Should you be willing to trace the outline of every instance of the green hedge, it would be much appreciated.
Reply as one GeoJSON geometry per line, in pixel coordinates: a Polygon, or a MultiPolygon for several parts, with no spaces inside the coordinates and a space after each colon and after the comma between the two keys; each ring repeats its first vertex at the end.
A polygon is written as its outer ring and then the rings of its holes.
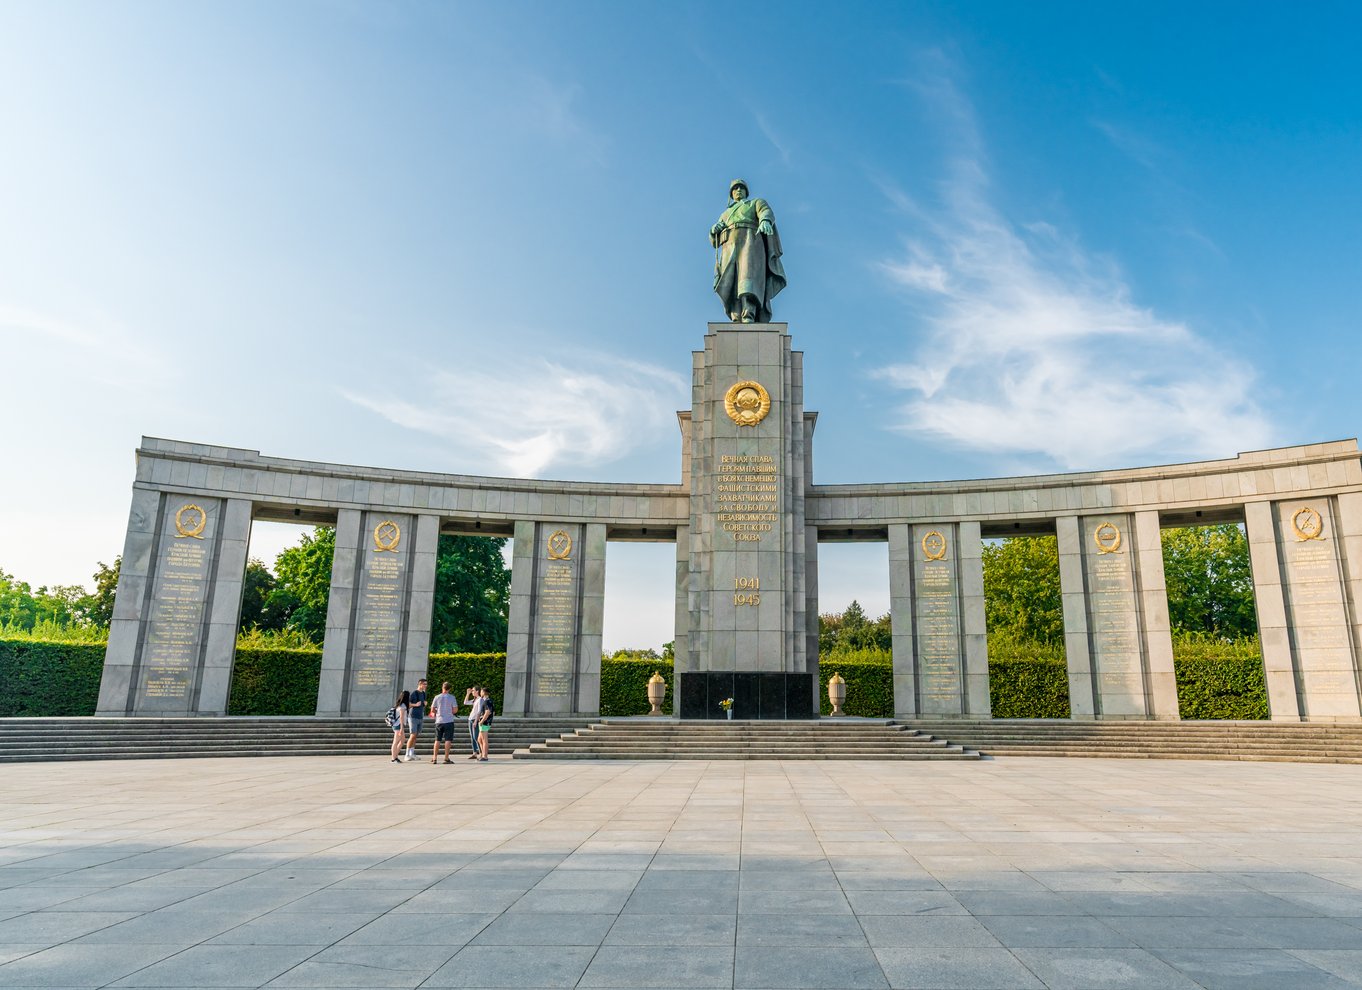
{"type": "Polygon", "coordinates": [[[0,640],[0,717],[69,716],[89,716],[95,713],[106,645],[102,643],[51,642],[17,639],[0,640]]]}
{"type": "Polygon", "coordinates": [[[260,649],[238,648],[235,657],[228,708],[228,715],[279,716],[309,716],[315,714],[321,667],[321,652],[317,650],[293,649],[260,649]]]}
{"type": "MultiPolygon", "coordinates": [[[[92,715],[96,709],[105,644],[0,639],[0,717],[92,715]]],[[[1185,719],[1266,719],[1268,710],[1260,647],[1256,638],[1226,643],[1182,636],[1173,639],[1180,714],[1185,719]]],[[[321,651],[241,648],[237,651],[229,709],[232,715],[308,715],[315,710],[321,651]]],[[[990,695],[995,718],[1066,718],[1069,714],[1067,671],[1061,651],[1032,645],[990,640],[990,695]]],[[[828,678],[839,671],[847,682],[847,713],[884,719],[894,715],[892,665],[888,651],[836,652],[820,660],[820,696],[822,714],[831,714],[826,692],[828,678]]],[[[671,663],[662,659],[630,660],[603,660],[601,672],[601,714],[614,716],[647,714],[646,684],[655,669],[669,682],[664,711],[671,712],[674,677],[671,663]]],[[[436,689],[446,679],[460,697],[471,683],[486,684],[500,702],[504,694],[505,654],[432,654],[427,676],[436,689]]]]}
{"type": "Polygon", "coordinates": [[[1173,643],[1175,672],[1181,717],[1185,719],[1234,719],[1249,720],[1268,719],[1269,713],[1260,641],[1257,636],[1226,642],[1189,634],[1175,635],[1173,643]]]}
{"type": "Polygon", "coordinates": [[[1049,657],[1012,657],[996,658],[989,656],[989,681],[991,708],[993,718],[1043,718],[1066,719],[1071,715],[1066,662],[1049,657]]]}
{"type": "Polygon", "coordinates": [[[601,667],[600,712],[602,716],[627,716],[648,714],[651,709],[647,699],[647,683],[656,671],[667,680],[667,690],[661,710],[669,715],[672,711],[674,673],[672,661],[658,659],[603,659],[601,667]]]}
{"type": "Polygon", "coordinates": [[[820,713],[829,716],[832,710],[827,691],[828,681],[838,672],[846,682],[846,699],[842,709],[847,715],[891,719],[894,715],[894,696],[891,652],[882,650],[837,651],[819,659],[820,713]]]}
{"type": "Polygon", "coordinates": [[[462,706],[465,691],[475,684],[488,688],[499,712],[503,703],[506,653],[479,653],[475,654],[431,654],[428,659],[427,676],[431,689],[430,694],[438,694],[442,683],[449,681],[452,692],[462,706]]]}

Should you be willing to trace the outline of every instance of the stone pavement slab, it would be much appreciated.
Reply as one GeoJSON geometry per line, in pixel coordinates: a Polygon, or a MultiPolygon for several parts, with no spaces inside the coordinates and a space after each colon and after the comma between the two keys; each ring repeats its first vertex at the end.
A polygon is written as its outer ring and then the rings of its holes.
{"type": "Polygon", "coordinates": [[[440,787],[425,788],[422,764],[394,766],[379,758],[142,761],[0,766],[0,987],[417,987],[914,988],[921,990],[1362,988],[1362,773],[1345,766],[1180,761],[1003,759],[966,764],[743,762],[615,763],[494,762],[441,769],[440,787]],[[71,796],[35,805],[27,796],[42,792],[71,796]]]}

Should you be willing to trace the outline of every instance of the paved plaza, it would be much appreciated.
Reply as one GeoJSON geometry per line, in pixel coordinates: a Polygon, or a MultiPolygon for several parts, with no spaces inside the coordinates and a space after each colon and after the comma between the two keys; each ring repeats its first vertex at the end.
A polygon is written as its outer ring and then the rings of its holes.
{"type": "Polygon", "coordinates": [[[395,765],[372,758],[137,761],[0,766],[0,987],[708,987],[1085,988],[1317,988],[1362,986],[1362,772],[1357,767],[1164,761],[1001,759],[974,764],[792,762],[674,763],[511,762],[395,765]]]}

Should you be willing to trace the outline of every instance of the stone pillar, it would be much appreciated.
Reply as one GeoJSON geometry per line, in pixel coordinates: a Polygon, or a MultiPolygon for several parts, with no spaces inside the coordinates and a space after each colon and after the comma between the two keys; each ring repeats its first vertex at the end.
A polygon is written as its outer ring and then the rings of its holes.
{"type": "Polygon", "coordinates": [[[1142,719],[1150,717],[1143,651],[1141,614],[1136,582],[1136,559],[1138,552],[1130,515],[1115,513],[1080,518],[1079,525],[1087,600],[1089,642],[1098,717],[1105,719],[1142,719]]]}
{"type": "MultiPolygon", "coordinates": [[[[334,715],[380,714],[388,709],[403,686],[403,665],[407,652],[413,578],[421,537],[414,515],[375,511],[344,510],[339,512],[317,714],[334,715]]],[[[429,619],[427,615],[425,635],[428,646],[429,619]]]]}
{"type": "Polygon", "coordinates": [[[316,711],[318,715],[339,716],[344,710],[346,669],[352,638],[351,622],[357,579],[360,534],[363,512],[351,509],[340,509],[336,523],[333,559],[316,711]]]}
{"type": "Polygon", "coordinates": [[[200,714],[227,715],[237,635],[238,634],[252,519],[252,504],[244,499],[226,499],[222,519],[221,536],[210,595],[209,616],[203,662],[203,672],[195,711],[200,714]]]}
{"type": "Polygon", "coordinates": [[[690,616],[689,569],[690,549],[689,527],[678,526],[675,548],[675,603],[674,616],[672,701],[674,713],[679,715],[679,705],[675,696],[678,682],[675,675],[686,669],[682,666],[689,661],[690,653],[688,646],[688,627],[690,616]]]}
{"type": "Polygon", "coordinates": [[[225,714],[226,710],[250,523],[250,503],[245,501],[135,490],[97,710],[100,715],[160,715],[225,714]]]}
{"type": "Polygon", "coordinates": [[[534,522],[518,521],[514,525],[514,534],[512,550],[512,570],[508,617],[508,637],[503,709],[506,714],[525,715],[528,711],[527,677],[532,616],[532,592],[534,581],[534,564],[537,527],[534,522]]]}
{"type": "Polygon", "coordinates": [[[805,530],[805,612],[805,653],[813,697],[811,702],[813,711],[820,711],[822,700],[819,643],[820,638],[819,617],[818,554],[817,526],[808,525],[805,530]]]}
{"type": "Polygon", "coordinates": [[[155,550],[161,498],[161,493],[134,488],[100,687],[96,714],[104,716],[122,716],[132,714],[136,681],[138,655],[144,618],[149,609],[152,560],[155,550]]]}
{"type": "Polygon", "coordinates": [[[979,718],[991,718],[991,699],[989,685],[986,618],[983,580],[981,527],[978,521],[965,521],[958,524],[959,572],[965,679],[965,714],[979,718]]]}
{"type": "MultiPolygon", "coordinates": [[[[398,683],[400,688],[414,689],[418,681],[427,675],[432,630],[434,597],[440,525],[439,516],[423,514],[415,517],[405,643],[398,683]]],[[[433,694],[439,693],[439,686],[435,684],[433,694]]]]}
{"type": "Polygon", "coordinates": [[[989,712],[986,637],[983,621],[981,544],[978,523],[933,523],[890,526],[891,617],[894,647],[895,713],[907,717],[987,716],[989,712]],[[969,635],[965,625],[968,593],[969,635]],[[961,541],[961,530],[965,530],[967,545],[961,541]]]}
{"type": "Polygon", "coordinates": [[[1134,514],[1133,521],[1137,583],[1139,590],[1139,613],[1143,621],[1143,646],[1147,660],[1148,710],[1153,719],[1174,720],[1180,718],[1162,548],[1159,516],[1157,511],[1142,511],[1134,514]]]}
{"type": "Polygon", "coordinates": [[[1096,718],[1097,704],[1091,652],[1090,654],[1086,582],[1079,521],[1076,516],[1063,516],[1056,519],[1056,528],[1066,655],[1070,696],[1071,718],[1077,720],[1089,720],[1096,718]]]}
{"type": "Polygon", "coordinates": [[[1274,509],[1288,630],[1302,718],[1311,721],[1358,721],[1361,717],[1352,631],[1345,596],[1342,551],[1331,498],[1321,497],[1275,504],[1274,509]]]}
{"type": "Polygon", "coordinates": [[[1266,501],[1245,504],[1245,523],[1250,555],[1258,628],[1263,658],[1270,716],[1273,721],[1300,722],[1302,713],[1293,663],[1272,505],[1266,501]]]}
{"type": "Polygon", "coordinates": [[[689,616],[687,624],[687,657],[677,665],[682,718],[722,718],[718,699],[733,696],[737,718],[810,717],[813,713],[806,607],[804,506],[808,436],[802,405],[802,363],[782,324],[710,324],[704,351],[694,355],[690,425],[689,616]]]}
{"type": "Polygon", "coordinates": [[[540,522],[516,524],[513,554],[511,613],[504,710],[508,713],[536,716],[593,715],[599,712],[600,674],[606,545],[604,524],[540,522]]]}
{"type": "Polygon", "coordinates": [[[894,707],[896,717],[909,718],[918,716],[917,690],[914,661],[913,566],[913,549],[911,527],[907,524],[892,524],[888,527],[889,547],[890,609],[891,616],[894,707]]]}
{"type": "MultiPolygon", "coordinates": [[[[1345,591],[1351,625],[1353,652],[1358,665],[1362,668],[1362,493],[1353,492],[1337,495],[1335,506],[1335,521],[1345,577],[1345,591]]],[[[1362,683],[1362,669],[1359,670],[1359,683],[1362,683]]]]}

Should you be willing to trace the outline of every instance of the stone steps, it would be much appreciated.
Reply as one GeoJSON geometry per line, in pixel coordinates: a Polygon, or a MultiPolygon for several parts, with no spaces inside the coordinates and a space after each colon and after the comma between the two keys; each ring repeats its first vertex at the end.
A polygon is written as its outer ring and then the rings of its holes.
{"type": "Polygon", "coordinates": [[[932,733],[991,756],[1082,757],[1336,763],[1362,763],[1362,725],[1255,722],[1169,722],[1153,721],[1071,722],[1060,720],[950,720],[903,720],[900,724],[932,733]]]}
{"type": "MultiPolygon", "coordinates": [[[[28,718],[0,720],[0,763],[97,759],[204,758],[212,757],[383,755],[391,747],[392,733],[378,716],[359,719],[333,719],[309,717],[247,718],[28,718]]],[[[497,717],[489,751],[502,755],[590,724],[588,719],[534,719],[497,717]]],[[[466,720],[458,721],[452,753],[463,758],[469,749],[466,720]]],[[[435,738],[434,723],[428,718],[417,743],[427,759],[435,738]]]]}
{"type": "Polygon", "coordinates": [[[607,720],[516,751],[515,759],[658,760],[978,760],[978,753],[923,732],[903,728],[885,721],[839,722],[704,721],[696,722],[625,720],[607,720]]]}

